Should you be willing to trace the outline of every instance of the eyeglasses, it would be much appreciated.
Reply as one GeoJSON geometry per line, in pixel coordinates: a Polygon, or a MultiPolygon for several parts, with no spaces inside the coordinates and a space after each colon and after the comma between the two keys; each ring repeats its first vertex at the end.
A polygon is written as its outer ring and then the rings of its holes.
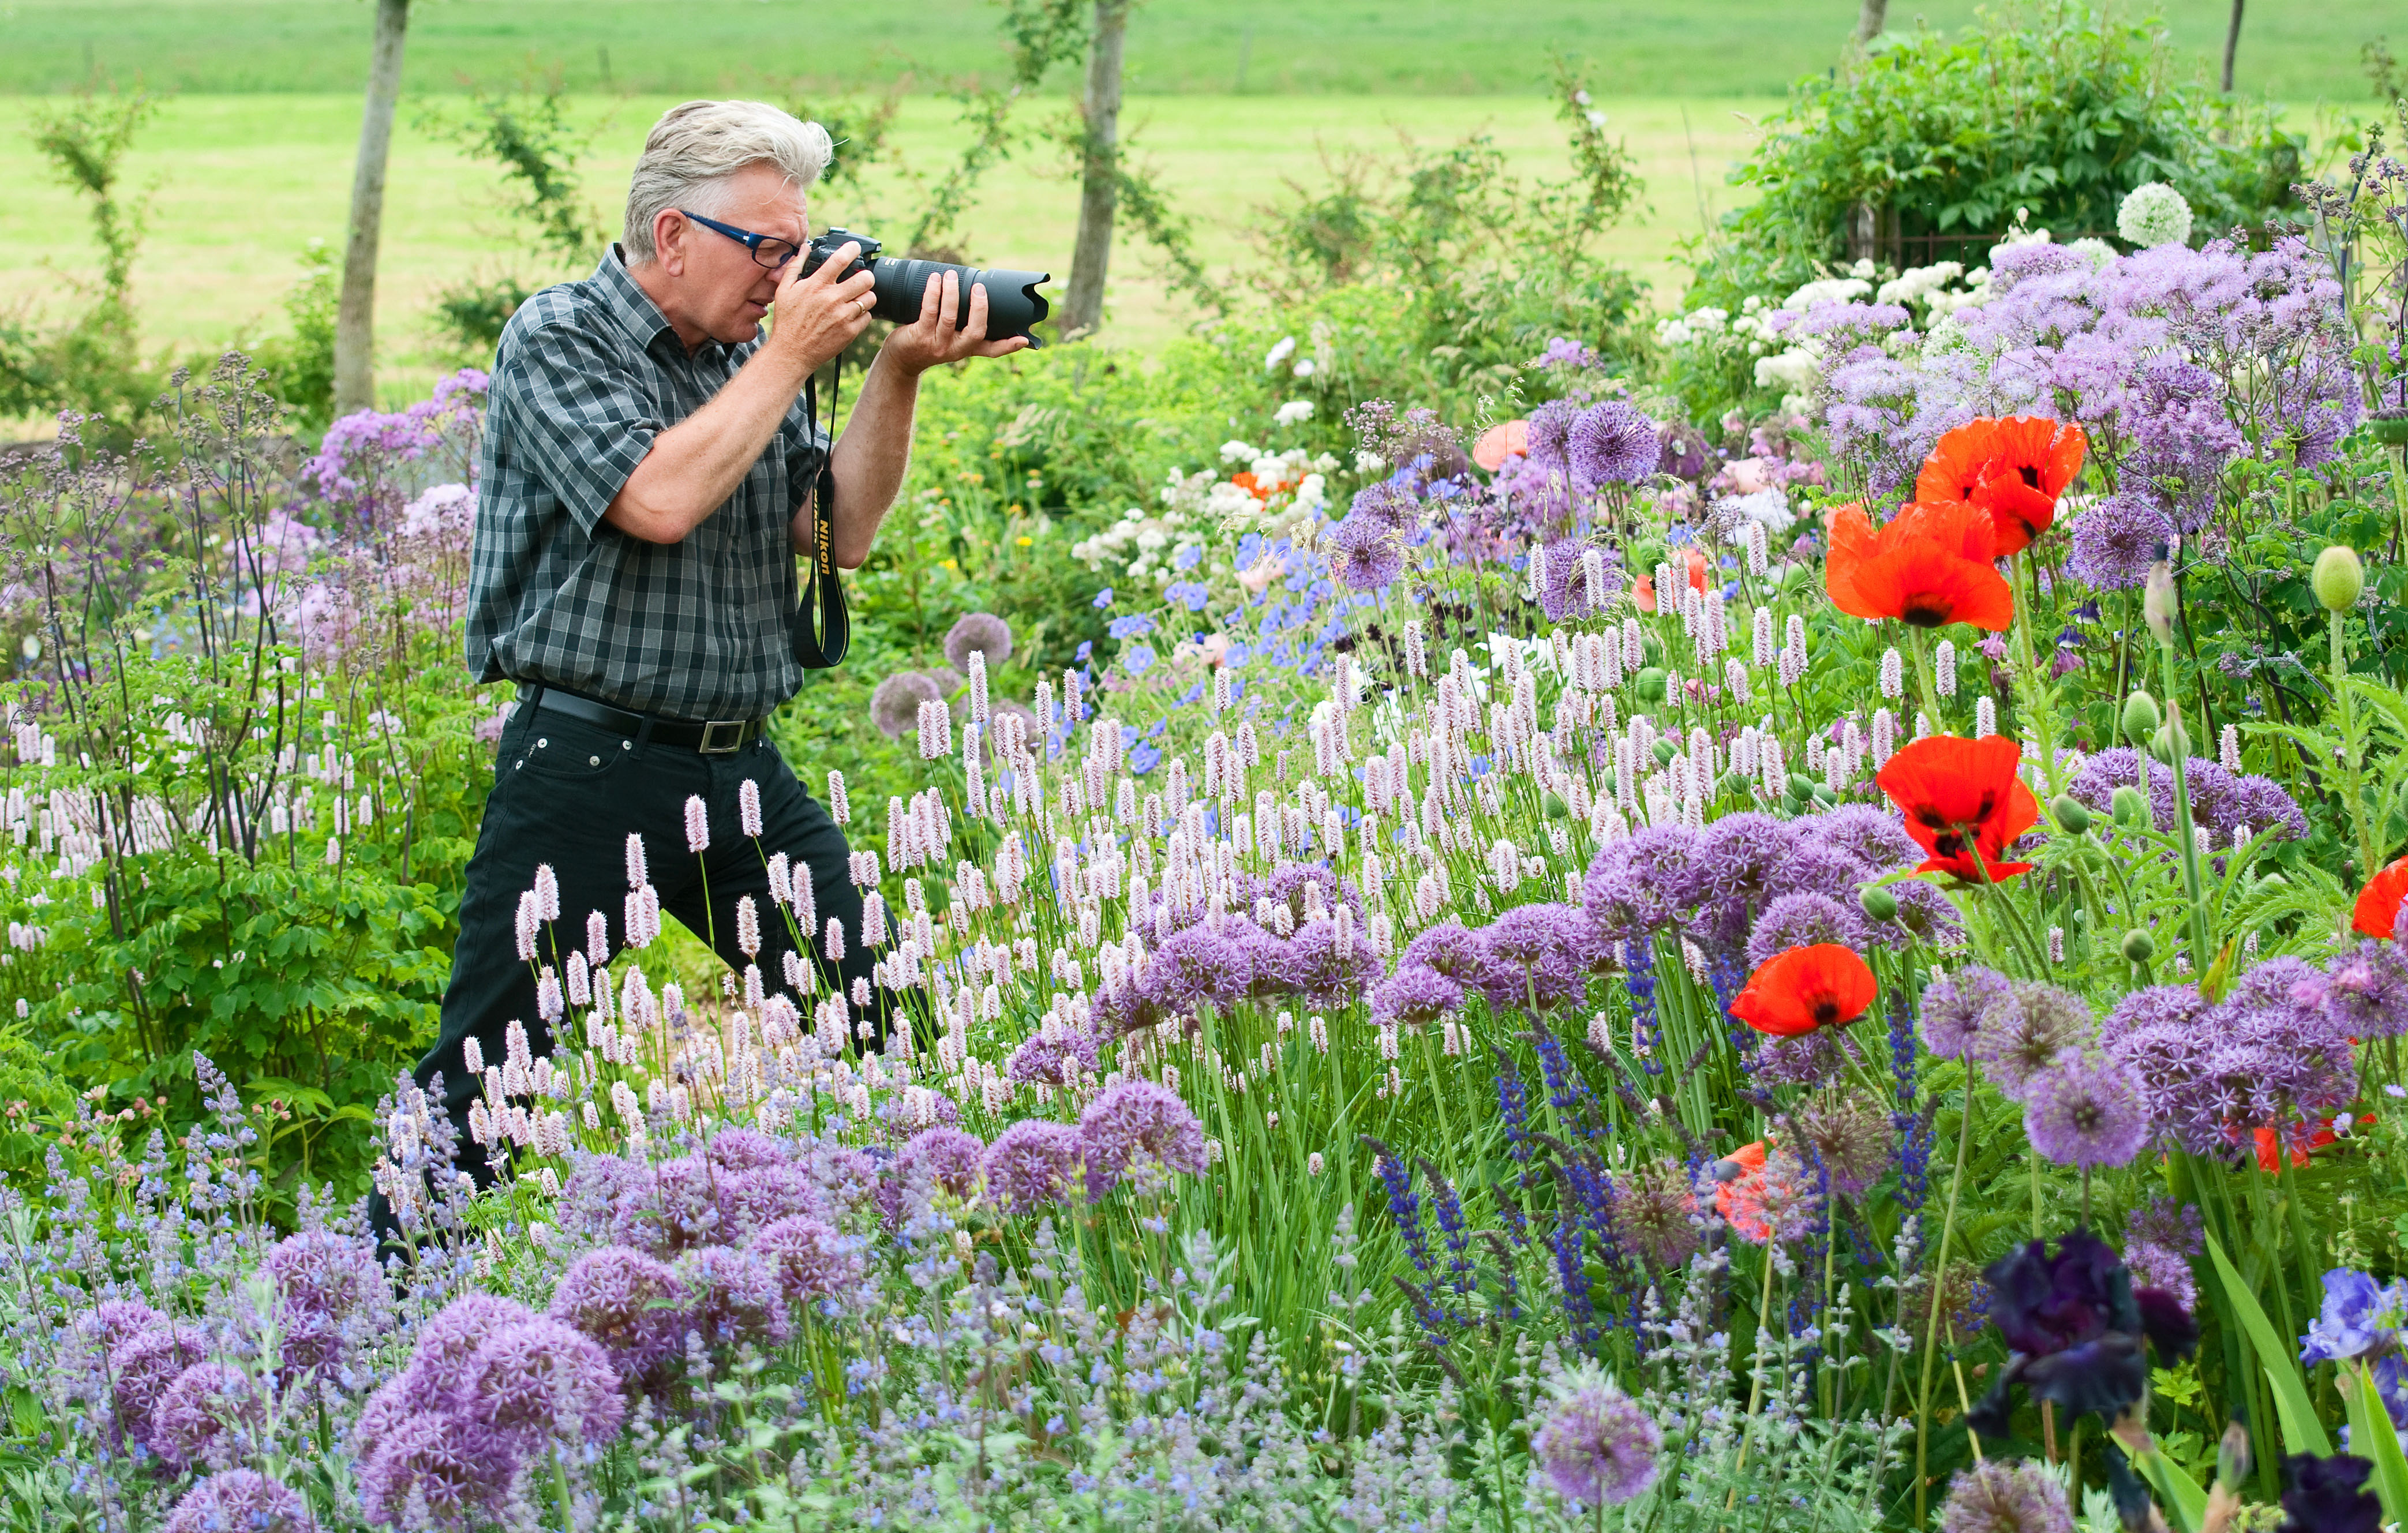
{"type": "Polygon", "coordinates": [[[801,247],[790,241],[745,230],[680,208],[681,214],[695,222],[744,245],[751,252],[755,263],[771,271],[778,271],[801,252],[801,247]]]}

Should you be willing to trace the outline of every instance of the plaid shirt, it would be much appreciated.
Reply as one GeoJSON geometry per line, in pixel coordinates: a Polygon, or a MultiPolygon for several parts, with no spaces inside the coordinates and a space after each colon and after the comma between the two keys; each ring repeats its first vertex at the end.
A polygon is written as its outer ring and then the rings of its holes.
{"type": "Polygon", "coordinates": [[[470,578],[467,664],[481,681],[541,681],[632,709],[683,720],[753,718],[769,712],[801,686],[788,632],[798,591],[790,520],[813,481],[827,443],[799,399],[730,498],[677,545],[650,544],[605,523],[603,514],[658,435],[713,398],[761,343],[705,344],[691,355],[612,249],[590,279],[548,288],[524,301],[503,330],[491,380],[470,578]]]}

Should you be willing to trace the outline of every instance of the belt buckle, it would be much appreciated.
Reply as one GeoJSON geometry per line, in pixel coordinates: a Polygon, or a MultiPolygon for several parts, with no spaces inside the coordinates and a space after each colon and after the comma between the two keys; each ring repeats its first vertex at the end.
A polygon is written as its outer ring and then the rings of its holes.
{"type": "Polygon", "coordinates": [[[698,753],[714,754],[733,753],[741,747],[749,720],[713,720],[703,724],[701,742],[696,747],[698,753]],[[727,732],[725,744],[713,743],[723,730],[727,732]]]}

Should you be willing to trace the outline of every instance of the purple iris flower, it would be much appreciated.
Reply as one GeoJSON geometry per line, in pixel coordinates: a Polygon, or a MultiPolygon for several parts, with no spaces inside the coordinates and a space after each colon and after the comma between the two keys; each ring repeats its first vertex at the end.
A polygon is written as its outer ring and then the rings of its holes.
{"type": "Polygon", "coordinates": [[[1990,1314],[2013,1352],[1992,1390],[1968,1415],[1968,1426],[1986,1438],[2008,1435],[2012,1385],[2019,1382],[2036,1401],[2052,1401],[2073,1415],[2095,1411],[2111,1422],[2143,1396],[2148,1368],[2143,1342],[2154,1343],[2162,1364],[2187,1356],[2199,1338],[2196,1324],[2174,1297],[2161,1289],[2134,1289],[2128,1271],[2114,1252],[2092,1234],[2077,1229],[2061,1239],[2054,1254],[2038,1239],[1991,1265],[1984,1274],[1992,1293],[1990,1314]]]}

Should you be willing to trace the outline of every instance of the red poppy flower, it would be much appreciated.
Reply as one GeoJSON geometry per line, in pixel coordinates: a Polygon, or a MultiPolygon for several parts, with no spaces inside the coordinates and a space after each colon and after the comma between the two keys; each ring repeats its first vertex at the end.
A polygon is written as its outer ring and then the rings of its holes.
{"type": "MultiPolygon", "coordinates": [[[[2253,1143],[2261,1170],[2269,1174],[2279,1173],[2277,1131],[2272,1126],[2258,1126],[2252,1131],[2253,1143]]],[[[2311,1163],[2310,1151],[2337,1142],[2337,1137],[2328,1123],[2310,1133],[2306,1146],[2293,1145],[2290,1150],[2290,1159],[2294,1168],[2304,1168],[2311,1163]]]]}
{"type": "Polygon", "coordinates": [[[2031,869],[2031,863],[1999,863],[2000,852],[2039,821],[2038,801],[2017,775],[2022,750],[2014,738],[1999,735],[1974,739],[1940,736],[1914,741],[1896,753],[1876,775],[1875,782],[1904,813],[1905,828],[1928,855],[1916,870],[1946,872],[1971,882],[1996,881],[2031,869]]]}
{"type": "Polygon", "coordinates": [[[1962,621],[1998,633],[2013,625],[2014,603],[2011,588],[1992,566],[1992,529],[1986,513],[1963,502],[1912,503],[1879,529],[1873,529],[1860,506],[1841,507],[1830,518],[1826,586],[1835,605],[1848,614],[1867,619],[1894,618],[1927,628],[1962,621]]]}
{"type": "Polygon", "coordinates": [[[1774,1037],[1796,1037],[1827,1026],[1849,1024],[1862,1016],[1874,998],[1877,984],[1870,968],[1855,952],[1835,943],[1790,948],[1759,966],[1730,1008],[1731,1015],[1757,1031],[1774,1037]]]}
{"type": "Polygon", "coordinates": [[[2408,855],[2382,868],[2359,894],[2353,910],[2353,927],[2359,932],[2377,938],[2392,938],[2403,899],[2408,897],[2408,855]]]}
{"type": "Polygon", "coordinates": [[[1722,1163],[1736,1167],[1737,1173],[1719,1180],[1713,1197],[1718,1214],[1746,1239],[1761,1244],[1771,1233],[1762,1211],[1767,1145],[1758,1139],[1721,1158],[1722,1163]]]}
{"type": "Polygon", "coordinates": [[[1977,420],[1946,434],[1919,470],[1915,492],[1917,500],[1959,500],[1979,507],[1994,522],[1996,556],[2004,557],[2020,551],[2052,524],[2058,498],[2081,469],[2087,439],[2079,426],[2036,417],[1977,420]]]}

